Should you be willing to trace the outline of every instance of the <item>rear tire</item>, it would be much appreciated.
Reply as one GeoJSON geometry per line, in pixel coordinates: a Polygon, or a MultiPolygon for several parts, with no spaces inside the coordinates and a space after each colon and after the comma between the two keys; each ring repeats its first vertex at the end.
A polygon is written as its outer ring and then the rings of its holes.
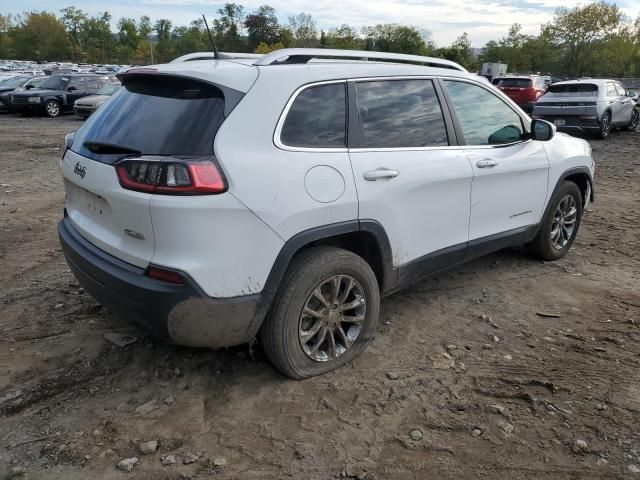
{"type": "Polygon", "coordinates": [[[60,104],[60,103],[55,100],[48,100],[44,105],[44,111],[46,115],[50,117],[55,118],[61,115],[62,110],[60,104]]]}
{"type": "Polygon", "coordinates": [[[339,248],[322,246],[309,248],[296,256],[285,274],[271,310],[260,330],[261,341],[266,354],[276,368],[286,376],[296,379],[302,379],[326,373],[343,365],[358,356],[373,338],[379,313],[380,294],[376,276],[367,262],[359,256],[339,248]]]}
{"type": "Polygon", "coordinates": [[[605,139],[609,136],[611,129],[611,116],[610,112],[605,112],[605,113],[600,121],[600,129],[595,138],[601,139],[605,139]]]}
{"type": "Polygon", "coordinates": [[[565,256],[571,247],[578,231],[582,214],[582,195],[580,189],[574,182],[564,181],[551,198],[548,210],[533,241],[526,245],[528,252],[533,256],[539,259],[549,261],[557,260],[565,256]]]}

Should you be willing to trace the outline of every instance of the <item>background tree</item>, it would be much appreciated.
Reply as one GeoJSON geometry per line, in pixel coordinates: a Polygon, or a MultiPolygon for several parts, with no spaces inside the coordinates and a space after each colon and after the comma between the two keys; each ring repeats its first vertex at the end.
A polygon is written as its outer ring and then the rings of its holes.
{"type": "Polygon", "coordinates": [[[274,8],[268,5],[262,5],[255,13],[247,15],[244,21],[244,25],[247,31],[248,47],[250,51],[255,51],[260,44],[271,45],[277,43],[280,39],[280,26],[274,8]]]}
{"type": "Polygon", "coordinates": [[[367,50],[371,50],[422,55],[427,55],[432,51],[427,42],[428,37],[426,33],[422,33],[415,27],[392,24],[380,24],[375,26],[363,27],[362,32],[366,39],[367,50]]]}
{"type": "Polygon", "coordinates": [[[87,14],[81,10],[71,6],[61,10],[62,15],[61,20],[63,23],[71,42],[72,48],[72,57],[75,59],[80,59],[85,48],[84,33],[85,22],[87,21],[87,14]]]}
{"type": "Polygon", "coordinates": [[[55,15],[45,12],[32,12],[16,17],[15,24],[9,29],[13,51],[16,58],[31,60],[49,60],[69,58],[71,47],[64,25],[55,15]]]}
{"type": "Polygon", "coordinates": [[[339,27],[330,29],[325,35],[324,42],[324,46],[329,48],[344,49],[365,49],[365,42],[358,34],[356,29],[346,24],[344,24],[339,27]]]}
{"type": "Polygon", "coordinates": [[[0,58],[9,58],[13,55],[10,34],[9,36],[9,31],[12,26],[12,20],[10,15],[0,15],[0,58]]]}
{"type": "Polygon", "coordinates": [[[86,20],[83,25],[83,35],[85,43],[86,60],[91,63],[108,63],[112,57],[114,52],[116,43],[110,28],[111,16],[109,12],[103,12],[86,20]]]}
{"type": "Polygon", "coordinates": [[[219,50],[233,51],[240,52],[246,50],[246,44],[241,35],[244,24],[244,6],[234,3],[227,3],[217,11],[219,18],[214,19],[214,30],[216,34],[216,43],[219,50]]]}
{"type": "Polygon", "coordinates": [[[299,47],[315,47],[319,46],[318,30],[317,29],[316,22],[311,15],[303,12],[289,17],[288,27],[292,35],[292,46],[299,47]]]}
{"type": "Polygon", "coordinates": [[[553,20],[549,27],[551,32],[554,36],[557,44],[562,50],[563,62],[567,72],[572,75],[580,76],[590,71],[599,43],[609,36],[617,34],[623,25],[624,17],[616,4],[609,4],[603,1],[597,2],[571,8],[561,7],[557,9],[553,20]]]}

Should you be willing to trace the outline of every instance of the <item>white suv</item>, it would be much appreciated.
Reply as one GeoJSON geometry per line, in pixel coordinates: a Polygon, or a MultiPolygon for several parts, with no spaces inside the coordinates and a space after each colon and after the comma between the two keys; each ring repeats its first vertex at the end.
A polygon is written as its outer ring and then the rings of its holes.
{"type": "Polygon", "coordinates": [[[565,255],[576,236],[584,206],[592,197],[593,162],[588,142],[557,133],[549,122],[533,120],[485,80],[446,60],[384,53],[287,48],[256,58],[201,54],[164,65],[131,69],[118,76],[124,86],[67,141],[61,168],[67,195],[64,219],[59,223],[59,235],[69,266],[85,289],[104,305],[178,344],[214,348],[250,342],[259,334],[267,354],[278,369],[294,379],[325,373],[353,359],[374,336],[381,295],[392,293],[429,274],[511,245],[526,245],[537,257],[552,261],[565,255]]]}

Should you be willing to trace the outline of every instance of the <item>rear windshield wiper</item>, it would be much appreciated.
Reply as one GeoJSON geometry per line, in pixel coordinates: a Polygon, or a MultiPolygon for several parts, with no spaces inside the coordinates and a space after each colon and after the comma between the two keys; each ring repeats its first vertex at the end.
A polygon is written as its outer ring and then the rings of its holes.
{"type": "Polygon", "coordinates": [[[142,153],[140,151],[132,149],[128,147],[109,143],[88,141],[83,143],[83,146],[93,153],[98,154],[130,154],[139,155],[142,153]]]}

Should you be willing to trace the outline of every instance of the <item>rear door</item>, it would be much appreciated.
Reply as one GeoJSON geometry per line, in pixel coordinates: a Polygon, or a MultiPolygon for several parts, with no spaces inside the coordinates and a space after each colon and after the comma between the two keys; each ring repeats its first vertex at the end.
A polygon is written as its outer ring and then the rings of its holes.
{"type": "Polygon", "coordinates": [[[618,123],[622,121],[623,113],[623,106],[615,86],[613,82],[606,82],[606,100],[611,112],[611,123],[618,123]]]}
{"type": "Polygon", "coordinates": [[[69,106],[73,106],[74,102],[78,99],[86,96],[86,83],[83,77],[71,77],[69,82],[67,86],[66,99],[65,105],[69,106]]]}
{"type": "Polygon", "coordinates": [[[359,126],[357,139],[349,150],[359,201],[359,219],[364,220],[372,219],[382,224],[389,238],[392,250],[394,267],[422,264],[415,276],[460,260],[464,256],[468,234],[472,170],[464,152],[449,141],[453,129],[448,130],[437,88],[432,79],[398,79],[397,80],[356,81],[349,92],[355,91],[356,105],[359,126]]]}
{"type": "Polygon", "coordinates": [[[489,241],[493,235],[505,236],[516,233],[539,223],[546,200],[549,164],[545,149],[541,142],[529,140],[523,118],[505,101],[483,86],[462,80],[443,80],[449,99],[457,118],[457,128],[464,139],[465,151],[473,169],[473,182],[471,192],[471,208],[469,226],[469,241],[489,241]],[[472,103],[475,108],[468,108],[472,103]]]}
{"type": "Polygon", "coordinates": [[[620,103],[621,117],[620,122],[626,123],[630,122],[634,107],[635,103],[632,98],[627,96],[627,92],[621,84],[616,82],[614,85],[618,94],[618,98],[620,103]]]}

